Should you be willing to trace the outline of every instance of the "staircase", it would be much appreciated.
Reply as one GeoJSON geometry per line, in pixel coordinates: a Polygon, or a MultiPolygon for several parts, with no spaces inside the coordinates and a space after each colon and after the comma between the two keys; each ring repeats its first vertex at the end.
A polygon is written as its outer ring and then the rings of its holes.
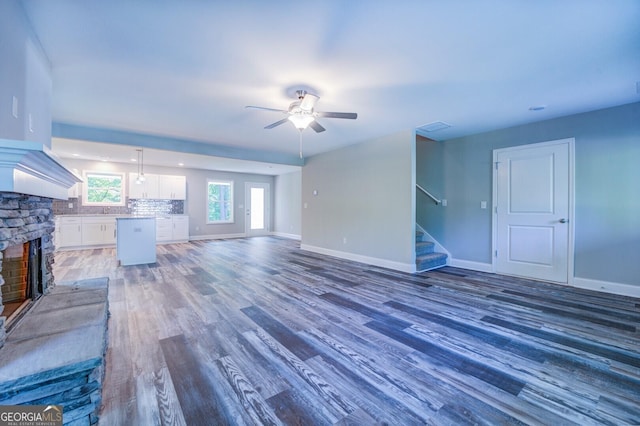
{"type": "Polygon", "coordinates": [[[434,252],[434,243],[424,240],[425,236],[424,232],[420,231],[416,231],[416,272],[422,272],[446,266],[447,258],[447,254],[434,252]]]}

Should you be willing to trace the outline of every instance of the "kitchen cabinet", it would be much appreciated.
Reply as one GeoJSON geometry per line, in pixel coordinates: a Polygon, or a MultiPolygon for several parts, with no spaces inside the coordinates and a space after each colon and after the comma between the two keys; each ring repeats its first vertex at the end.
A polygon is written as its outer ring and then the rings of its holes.
{"type": "Polygon", "coordinates": [[[73,247],[82,245],[82,223],[81,218],[77,217],[56,217],[55,246],[58,248],[73,247]]]}
{"type": "Polygon", "coordinates": [[[156,238],[158,242],[169,242],[188,241],[189,237],[189,217],[185,215],[178,215],[174,216],[156,217],[156,238]]]}
{"type": "Polygon", "coordinates": [[[163,175],[159,175],[158,190],[158,198],[161,199],[182,200],[186,199],[186,176],[163,175]]]}
{"type": "Polygon", "coordinates": [[[129,173],[129,199],[154,199],[177,200],[182,200],[186,199],[186,177],[184,176],[145,174],[145,181],[139,184],[135,182],[139,174],[135,173],[129,173]]]}
{"type": "Polygon", "coordinates": [[[112,245],[116,243],[116,224],[115,217],[82,217],[82,246],[101,245],[112,245]]]}
{"type": "Polygon", "coordinates": [[[189,216],[172,216],[172,220],[173,228],[172,236],[174,241],[189,241],[189,216]]]}
{"type": "MultiPolygon", "coordinates": [[[[103,215],[85,216],[63,216],[56,217],[55,243],[56,249],[74,248],[117,245],[117,219],[130,217],[126,216],[119,217],[103,215]]],[[[189,217],[185,215],[169,215],[155,218],[154,229],[154,235],[158,243],[185,242],[189,240],[189,217]]]]}
{"type": "Polygon", "coordinates": [[[170,216],[164,217],[156,217],[156,241],[161,242],[171,241],[173,238],[173,222],[170,216]]]}
{"type": "Polygon", "coordinates": [[[144,174],[145,180],[141,183],[135,183],[138,177],[138,173],[129,173],[129,199],[158,199],[158,185],[159,179],[158,175],[150,174],[144,174]]]}
{"type": "Polygon", "coordinates": [[[76,183],[68,189],[68,198],[78,198],[81,194],[81,183],[77,182],[79,183],[76,183]]]}

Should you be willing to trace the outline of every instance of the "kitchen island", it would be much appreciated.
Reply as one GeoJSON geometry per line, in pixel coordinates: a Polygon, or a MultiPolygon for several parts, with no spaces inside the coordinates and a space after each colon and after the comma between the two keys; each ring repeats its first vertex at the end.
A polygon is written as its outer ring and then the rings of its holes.
{"type": "Polygon", "coordinates": [[[116,256],[119,264],[123,266],[156,263],[156,218],[153,216],[129,216],[127,217],[117,217],[116,248],[116,256]]]}

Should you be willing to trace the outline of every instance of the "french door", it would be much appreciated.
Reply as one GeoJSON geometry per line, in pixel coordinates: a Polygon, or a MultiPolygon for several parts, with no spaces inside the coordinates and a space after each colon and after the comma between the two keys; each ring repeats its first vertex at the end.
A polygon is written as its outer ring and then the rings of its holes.
{"type": "Polygon", "coordinates": [[[265,235],[269,233],[270,215],[270,185],[267,183],[245,183],[245,203],[246,211],[245,232],[247,236],[252,236],[265,235]]]}
{"type": "Polygon", "coordinates": [[[572,139],[556,141],[494,150],[494,271],[498,273],[564,283],[568,283],[572,249],[572,231],[571,210],[572,188],[571,182],[572,170],[572,139]]]}

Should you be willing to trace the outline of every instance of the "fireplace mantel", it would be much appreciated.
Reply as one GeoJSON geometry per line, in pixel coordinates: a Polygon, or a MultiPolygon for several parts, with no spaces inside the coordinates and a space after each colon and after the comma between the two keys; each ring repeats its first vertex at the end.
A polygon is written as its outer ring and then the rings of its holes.
{"type": "Polygon", "coordinates": [[[0,139],[0,192],[11,192],[46,197],[56,199],[67,199],[68,189],[76,183],[82,180],[62,165],[45,145],[35,142],[0,139]]]}

